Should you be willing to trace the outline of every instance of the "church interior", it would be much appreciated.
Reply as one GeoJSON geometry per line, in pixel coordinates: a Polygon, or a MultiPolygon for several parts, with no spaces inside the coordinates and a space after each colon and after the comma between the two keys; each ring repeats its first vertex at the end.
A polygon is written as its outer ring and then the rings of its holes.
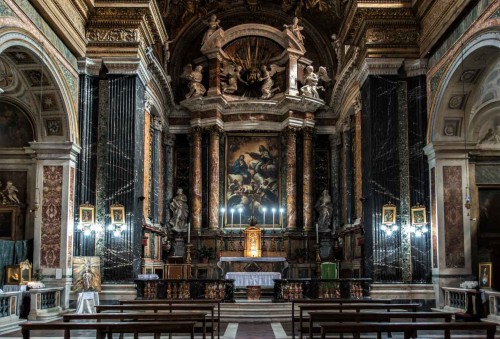
{"type": "MultiPolygon", "coordinates": [[[[165,302],[214,300],[225,316],[219,316],[218,335],[224,338],[255,338],[245,321],[260,316],[259,303],[282,324],[258,338],[295,338],[294,311],[300,300],[388,300],[402,306],[417,302],[419,311],[451,312],[456,320],[500,324],[500,233],[500,1],[489,0],[0,0],[0,333],[21,338],[19,325],[34,323],[33,330],[70,312],[94,314],[96,308],[128,300],[165,302]]],[[[341,333],[326,325],[317,331],[341,333]]]]}

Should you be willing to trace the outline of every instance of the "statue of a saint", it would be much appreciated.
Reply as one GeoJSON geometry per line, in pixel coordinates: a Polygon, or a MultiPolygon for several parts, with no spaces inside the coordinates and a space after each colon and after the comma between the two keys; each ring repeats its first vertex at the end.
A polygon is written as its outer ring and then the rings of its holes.
{"type": "Polygon", "coordinates": [[[82,274],[83,291],[88,291],[92,290],[92,274],[90,268],[87,267],[83,273],[82,274]]]}
{"type": "Polygon", "coordinates": [[[303,27],[299,25],[299,18],[295,16],[291,25],[284,24],[283,26],[291,31],[296,37],[299,41],[299,42],[303,44],[304,40],[304,37],[301,32],[303,29],[303,27]]]}
{"type": "Polygon", "coordinates": [[[330,194],[329,194],[328,190],[324,190],[321,195],[315,206],[318,213],[318,225],[320,230],[328,230],[331,224],[332,219],[333,207],[330,194]]]}
{"type": "Polygon", "coordinates": [[[186,95],[186,99],[200,97],[204,95],[207,89],[201,83],[203,77],[202,72],[203,68],[201,65],[197,65],[193,71],[192,66],[193,65],[189,64],[184,67],[184,71],[181,75],[181,77],[186,79],[190,81],[188,85],[190,91],[186,95]]]}
{"type": "Polygon", "coordinates": [[[219,28],[220,28],[220,20],[217,20],[217,16],[214,14],[212,14],[209,19],[209,21],[204,21],[206,25],[207,23],[208,28],[203,37],[201,45],[204,45],[205,43],[212,34],[219,28]]]}
{"type": "Polygon", "coordinates": [[[186,232],[187,230],[188,207],[187,202],[187,198],[183,191],[181,187],[177,191],[177,195],[173,198],[170,204],[170,208],[173,214],[169,222],[172,227],[172,229],[178,232],[186,232]]]}

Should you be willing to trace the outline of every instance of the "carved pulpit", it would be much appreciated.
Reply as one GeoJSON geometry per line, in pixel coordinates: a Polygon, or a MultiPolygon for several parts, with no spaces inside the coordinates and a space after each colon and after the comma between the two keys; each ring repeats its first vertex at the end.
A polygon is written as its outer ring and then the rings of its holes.
{"type": "Polygon", "coordinates": [[[244,235],[245,233],[244,250],[244,257],[258,258],[262,256],[262,230],[259,228],[253,227],[249,227],[245,229],[244,235]]]}

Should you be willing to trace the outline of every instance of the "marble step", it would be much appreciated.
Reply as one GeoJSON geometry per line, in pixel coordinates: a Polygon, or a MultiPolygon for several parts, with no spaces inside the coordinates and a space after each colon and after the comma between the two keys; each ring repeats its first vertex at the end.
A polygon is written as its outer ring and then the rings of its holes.
{"type": "Polygon", "coordinates": [[[287,321],[291,319],[291,303],[272,303],[270,298],[258,301],[253,301],[239,300],[235,303],[228,303],[221,304],[221,320],[225,322],[258,322],[268,318],[271,321],[287,321]]]}

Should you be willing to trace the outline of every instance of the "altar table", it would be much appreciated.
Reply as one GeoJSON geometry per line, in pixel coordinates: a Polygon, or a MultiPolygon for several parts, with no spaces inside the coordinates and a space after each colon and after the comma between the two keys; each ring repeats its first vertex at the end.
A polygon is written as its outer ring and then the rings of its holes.
{"type": "Polygon", "coordinates": [[[277,272],[229,272],[225,274],[225,279],[234,279],[234,286],[237,287],[253,286],[272,287],[275,285],[273,279],[281,279],[281,274],[277,272]]]}
{"type": "Polygon", "coordinates": [[[278,272],[285,275],[285,270],[288,269],[288,263],[286,257],[243,257],[221,256],[216,264],[221,271],[221,275],[230,272],[239,272],[250,273],[250,271],[265,273],[278,272]],[[253,269],[248,269],[248,266],[254,266],[253,269]]]}

